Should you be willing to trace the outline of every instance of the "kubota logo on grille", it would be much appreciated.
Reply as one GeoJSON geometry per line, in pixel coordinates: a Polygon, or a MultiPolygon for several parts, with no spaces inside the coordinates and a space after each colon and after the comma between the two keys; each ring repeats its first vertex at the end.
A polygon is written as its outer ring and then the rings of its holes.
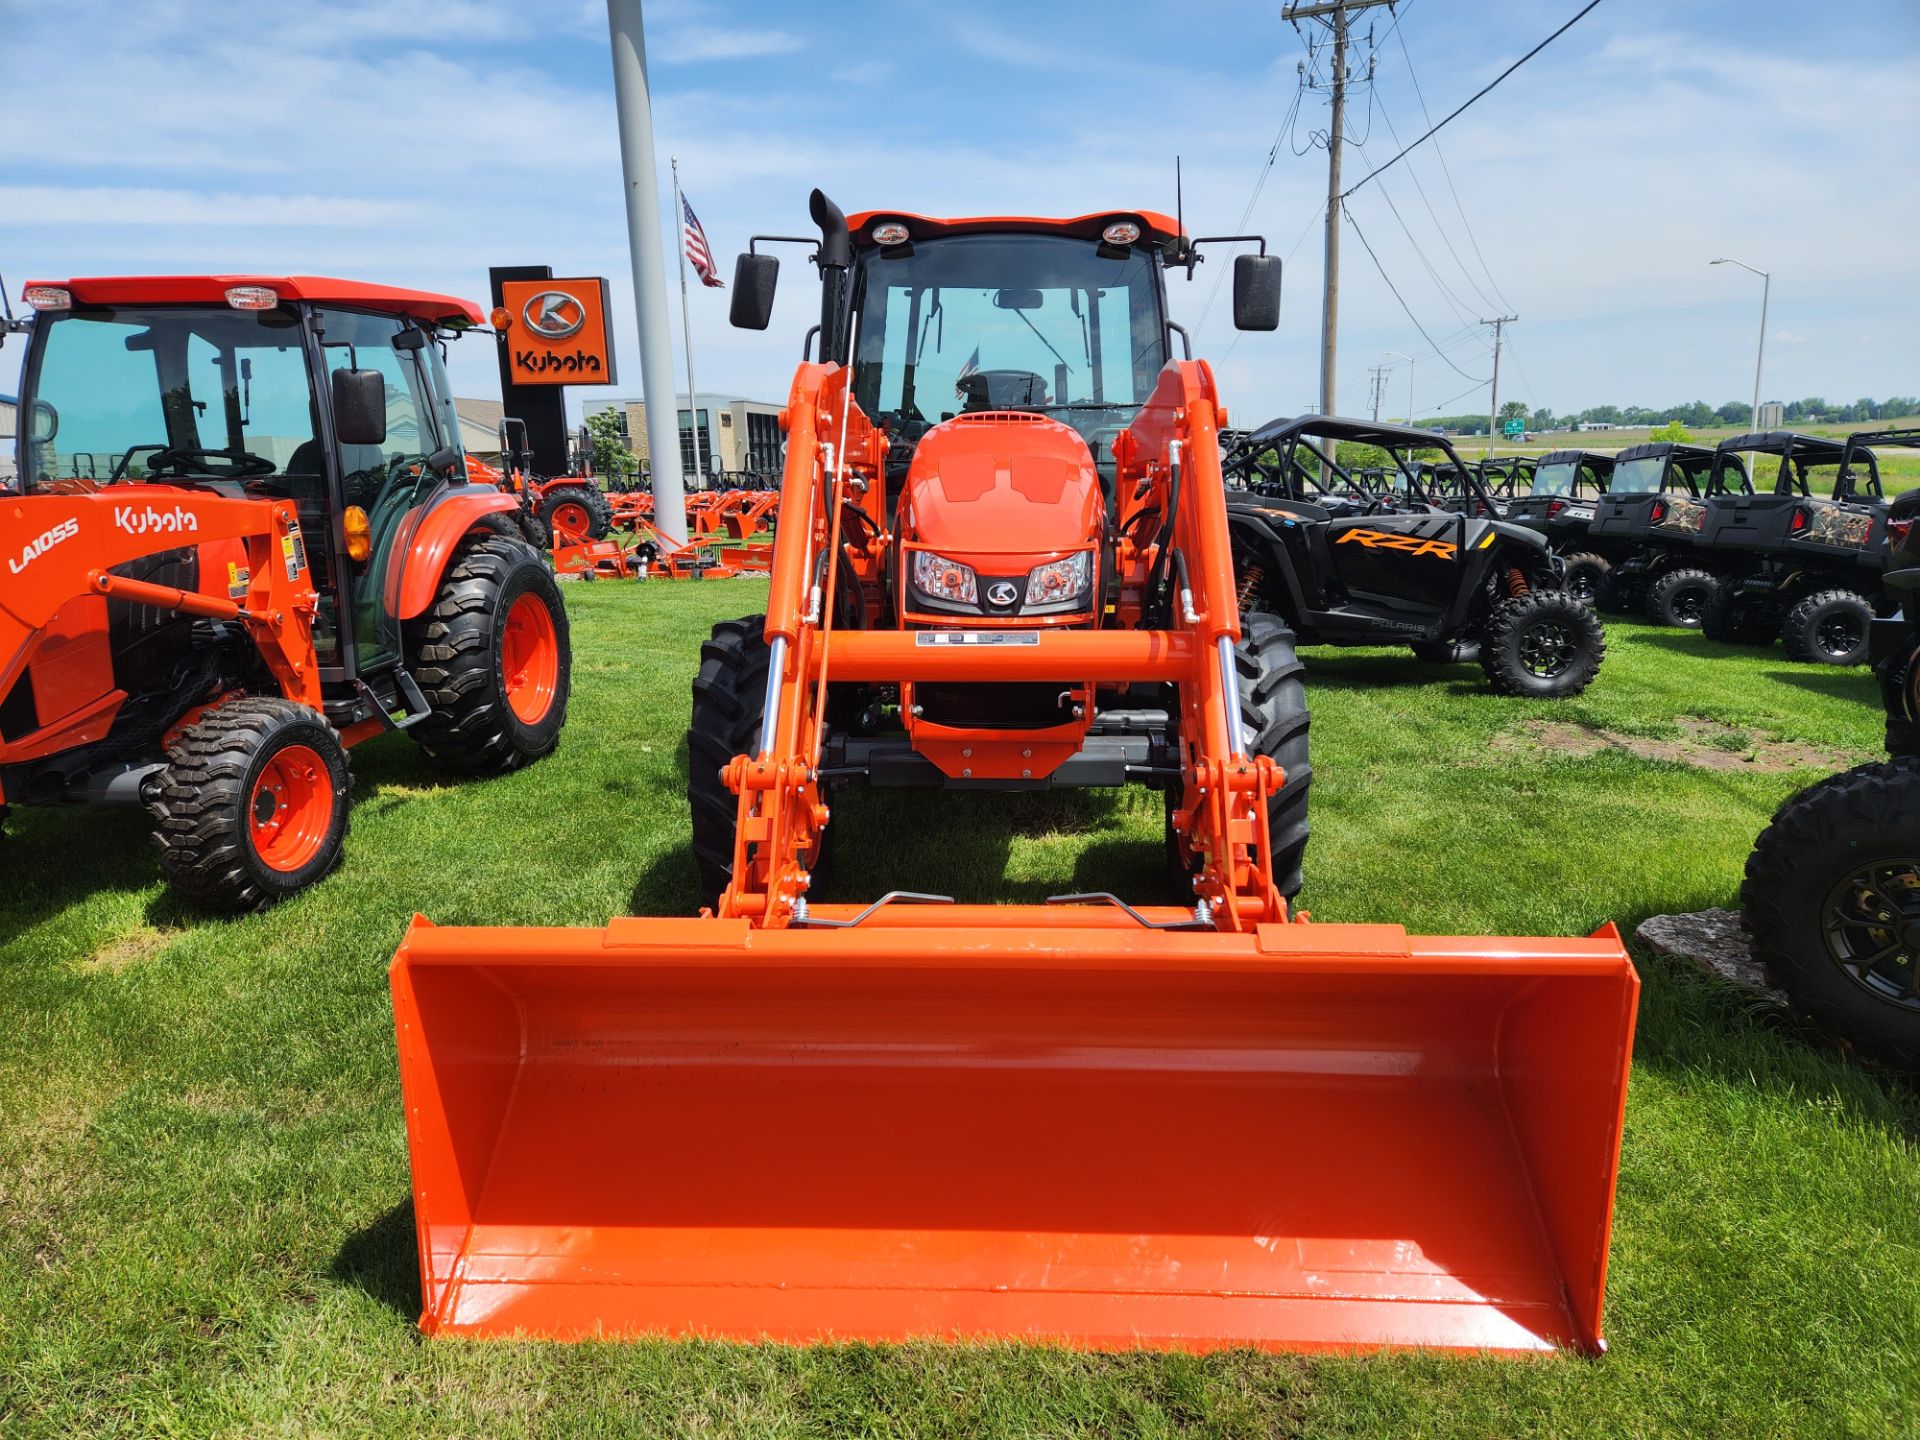
{"type": "Polygon", "coordinates": [[[115,525],[130,534],[198,532],[198,516],[191,511],[176,505],[169,511],[162,511],[150,505],[143,508],[131,506],[115,506],[113,513],[115,525]]]}
{"type": "Polygon", "coordinates": [[[540,292],[530,297],[523,307],[522,318],[528,328],[547,339],[556,340],[567,339],[582,329],[586,319],[585,309],[577,298],[566,292],[550,290],[540,292]]]}
{"type": "Polygon", "coordinates": [[[999,581],[988,586],[986,593],[988,601],[995,606],[1007,607],[1013,604],[1017,596],[1017,591],[1014,585],[1005,581],[999,581]]]}
{"type": "Polygon", "coordinates": [[[1357,543],[1369,549],[1385,549],[1405,552],[1417,556],[1430,555],[1453,560],[1458,549],[1454,543],[1427,539],[1418,535],[1385,532],[1364,528],[1354,528],[1343,532],[1337,539],[1336,544],[1357,543]]]}

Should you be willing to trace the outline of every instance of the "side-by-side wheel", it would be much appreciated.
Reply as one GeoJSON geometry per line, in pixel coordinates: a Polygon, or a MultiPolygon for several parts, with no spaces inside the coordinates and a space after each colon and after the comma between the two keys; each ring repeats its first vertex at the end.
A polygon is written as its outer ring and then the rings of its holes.
{"type": "Polygon", "coordinates": [[[1710,603],[1722,584],[1711,572],[1695,568],[1667,570],[1647,590],[1644,603],[1645,615],[1650,623],[1688,629],[1701,628],[1710,603]]]}
{"type": "Polygon", "coordinates": [[[409,626],[410,668],[432,712],[408,731],[437,763],[462,774],[493,773],[515,769],[555,749],[570,694],[570,630],[558,586],[543,559],[523,541],[483,532],[464,540],[442,582],[441,590],[426,615],[409,626]]]}
{"type": "Polygon", "coordinates": [[[1789,659],[1801,662],[1843,666],[1865,664],[1874,609],[1864,597],[1850,590],[1832,589],[1808,596],[1790,610],[1779,632],[1783,648],[1789,659]]]}
{"type": "Polygon", "coordinates": [[[319,713],[279,697],[241,697],[212,707],[179,732],[167,747],[167,764],[148,785],[146,797],[164,872],[176,890],[205,907],[238,912],[263,908],[317,881],[337,864],[348,827],[350,784],[346,754],[338,735],[319,713]]]}
{"type": "Polygon", "coordinates": [[[1500,694],[1538,698],[1561,698],[1581,694],[1597,674],[1605,653],[1604,631],[1592,609],[1573,596],[1561,591],[1536,590],[1494,605],[1482,630],[1479,660],[1491,687],[1500,694]]]}
{"type": "Polygon", "coordinates": [[[1611,569],[1610,562],[1598,554],[1582,552],[1566,556],[1564,561],[1563,590],[1587,604],[1594,605],[1611,569]]]}
{"type": "Polygon", "coordinates": [[[1821,782],[1788,800],[1758,839],[1747,865],[1742,900],[1755,951],[1773,980],[1802,1008],[1866,1052],[1903,1067],[1920,1067],[1920,763],[1908,760],[1867,765],[1821,782]]]}

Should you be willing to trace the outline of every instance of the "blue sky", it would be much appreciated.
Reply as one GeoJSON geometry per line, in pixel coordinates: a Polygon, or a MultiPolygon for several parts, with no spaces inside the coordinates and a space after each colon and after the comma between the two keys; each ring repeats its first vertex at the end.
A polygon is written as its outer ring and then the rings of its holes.
{"type": "MultiPolygon", "coordinates": [[[[1920,202],[1913,145],[1920,136],[1920,3],[1879,0],[1813,10],[1781,0],[1609,0],[1426,147],[1350,201],[1357,222],[1439,355],[1415,328],[1349,229],[1344,247],[1339,409],[1365,411],[1368,369],[1389,349],[1413,353],[1417,410],[1484,405],[1490,346],[1473,322],[1500,306],[1521,316],[1502,376],[1502,396],[1554,407],[1749,397],[1760,282],[1708,260],[1725,253],[1774,272],[1766,397],[1920,394],[1920,202]]],[[[14,297],[28,278],[173,271],[325,272],[483,297],[489,263],[551,263],[557,272],[611,277],[625,392],[639,392],[604,10],[596,0],[369,0],[289,5],[196,0],[47,5],[0,0],[0,268],[14,297]]],[[[1174,283],[1173,309],[1216,365],[1238,422],[1297,412],[1316,401],[1325,152],[1294,153],[1327,120],[1324,94],[1309,92],[1286,130],[1307,48],[1272,0],[1197,5],[883,2],[818,6],[663,0],[647,7],[657,126],[727,272],[749,233],[804,229],[806,192],[818,183],[849,209],[1056,213],[1171,205],[1174,156],[1184,156],[1186,217],[1197,234],[1237,229],[1264,172],[1248,221],[1288,260],[1281,331],[1236,338],[1212,290],[1226,264],[1174,283]]],[[[1577,0],[1405,0],[1364,20],[1378,39],[1372,86],[1353,89],[1351,178],[1424,129],[1420,100],[1437,119],[1574,11],[1577,0]]],[[[792,263],[768,334],[730,331],[724,291],[697,290],[691,299],[700,388],[782,397],[813,300],[804,265],[792,263]]],[[[491,350],[475,339],[454,349],[461,393],[497,394],[491,350]]],[[[1405,408],[1405,367],[1389,381],[1384,414],[1405,408]]],[[[18,346],[0,353],[0,389],[14,388],[18,346]]]]}

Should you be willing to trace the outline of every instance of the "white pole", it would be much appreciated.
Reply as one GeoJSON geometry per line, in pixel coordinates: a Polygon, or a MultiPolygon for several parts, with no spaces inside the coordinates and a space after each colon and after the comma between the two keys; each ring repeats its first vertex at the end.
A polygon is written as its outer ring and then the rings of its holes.
{"type": "Polygon", "coordinates": [[[680,458],[675,385],[666,317],[667,305],[658,203],[657,172],[646,64],[641,0],[608,0],[612,63],[639,338],[654,500],[654,524],[664,537],[677,545],[686,543],[684,483],[680,458]]]}
{"type": "Polygon", "coordinates": [[[1711,261],[1709,265],[1731,264],[1763,278],[1763,298],[1752,407],[1749,429],[1756,432],[1760,429],[1760,418],[1758,412],[1761,390],[1768,305],[1770,294],[1770,273],[1735,259],[1724,257],[1711,261]]]}
{"type": "Polygon", "coordinates": [[[677,157],[670,157],[674,194],[674,220],[676,225],[678,265],[683,315],[683,338],[689,394],[689,421],[696,488],[705,488],[706,466],[702,456],[699,425],[700,413],[694,376],[686,275],[684,203],[677,179],[677,157]]]}
{"type": "Polygon", "coordinates": [[[1409,368],[1408,397],[1407,415],[1406,424],[1410,428],[1414,425],[1414,361],[1413,357],[1402,352],[1387,351],[1381,353],[1406,360],[1409,368]]]}

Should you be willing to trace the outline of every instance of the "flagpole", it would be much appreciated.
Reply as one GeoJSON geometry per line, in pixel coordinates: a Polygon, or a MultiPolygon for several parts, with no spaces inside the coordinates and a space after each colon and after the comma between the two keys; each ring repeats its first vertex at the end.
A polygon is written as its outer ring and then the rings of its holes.
{"type": "Polygon", "coordinates": [[[677,157],[670,157],[674,188],[675,216],[679,238],[677,248],[683,316],[683,337],[689,393],[689,422],[695,473],[700,479],[700,488],[706,489],[706,466],[702,457],[699,424],[700,413],[694,379],[686,272],[686,237],[685,204],[678,184],[677,157]]]}

